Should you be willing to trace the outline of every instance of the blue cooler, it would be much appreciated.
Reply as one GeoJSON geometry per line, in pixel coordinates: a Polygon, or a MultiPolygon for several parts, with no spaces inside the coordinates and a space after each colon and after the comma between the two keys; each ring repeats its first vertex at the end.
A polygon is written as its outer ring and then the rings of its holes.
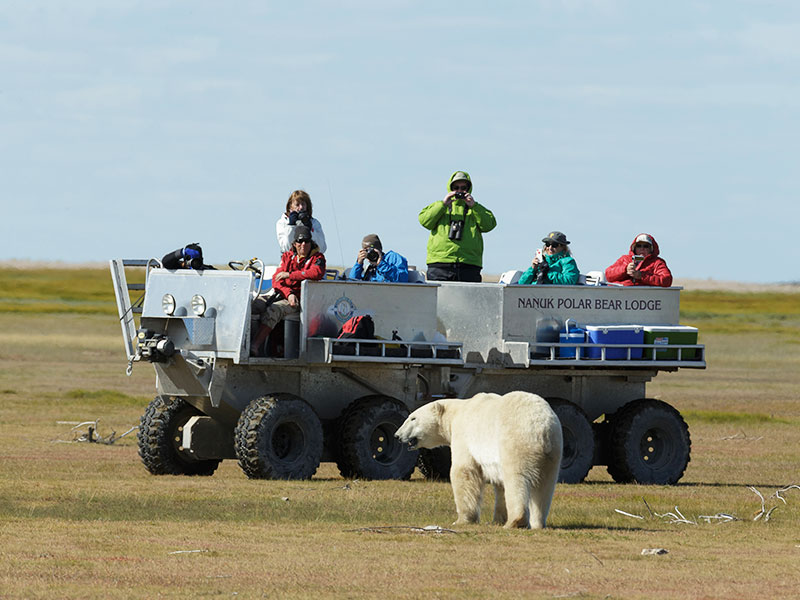
{"type": "MultiPolygon", "coordinates": [[[[643,344],[644,332],[642,325],[586,325],[588,343],[597,344],[617,344],[626,345],[643,344]]],[[[619,348],[606,348],[606,360],[628,360],[627,347],[619,348]]],[[[587,358],[601,359],[601,348],[587,348],[587,358]]],[[[631,348],[631,359],[642,359],[642,348],[631,348]]]]}
{"type": "MultiPolygon", "coordinates": [[[[576,322],[570,318],[565,321],[565,329],[559,333],[559,343],[584,343],[585,341],[586,329],[578,328],[576,322]],[[573,327],[571,330],[569,324],[571,322],[573,323],[573,327]]],[[[568,347],[558,347],[558,354],[560,358],[575,358],[578,348],[568,347]]],[[[581,356],[584,356],[586,350],[584,350],[581,356]]]]}

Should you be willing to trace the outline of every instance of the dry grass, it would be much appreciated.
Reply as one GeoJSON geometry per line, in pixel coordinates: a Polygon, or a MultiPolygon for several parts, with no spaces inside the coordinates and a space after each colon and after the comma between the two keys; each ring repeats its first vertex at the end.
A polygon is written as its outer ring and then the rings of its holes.
{"type": "MultiPolygon", "coordinates": [[[[785,492],[786,504],[768,496],[783,485],[800,484],[800,367],[795,332],[702,333],[702,341],[708,346],[709,370],[662,374],[649,386],[649,394],[671,402],[687,416],[693,440],[693,459],[680,485],[668,487],[613,484],[603,468],[594,468],[585,484],[557,487],[548,530],[508,532],[489,524],[457,529],[457,533],[419,533],[402,526],[449,525],[455,517],[450,487],[416,478],[409,482],[346,482],[329,463],[322,466],[313,480],[302,482],[248,481],[233,462],[226,462],[212,478],[152,477],[141,467],[131,435],[112,445],[56,442],[73,436],[64,421],[100,420],[100,434],[121,433],[136,423],[153,391],[152,370],[139,364],[127,379],[118,323],[112,316],[0,312],[0,598],[190,597],[295,598],[425,597],[750,598],[795,596],[800,567],[800,489],[785,492]],[[776,509],[767,520],[752,521],[762,503],[747,486],[756,486],[776,509]],[[656,514],[678,510],[695,524],[677,524],[651,515],[644,500],[656,514]],[[700,515],[734,514],[739,520],[728,523],[703,523],[700,515]],[[644,548],[667,548],[663,556],[641,556],[644,548]],[[646,517],[642,520],[622,515],[616,509],[646,517]]],[[[724,311],[710,300],[703,310],[710,315],[724,311]]]]}

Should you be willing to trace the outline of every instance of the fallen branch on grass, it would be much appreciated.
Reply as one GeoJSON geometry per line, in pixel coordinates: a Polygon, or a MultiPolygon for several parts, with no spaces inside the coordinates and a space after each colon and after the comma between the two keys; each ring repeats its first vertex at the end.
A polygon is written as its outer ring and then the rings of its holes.
{"type": "MultiPolygon", "coordinates": [[[[675,505],[674,512],[658,513],[654,512],[643,497],[642,500],[650,514],[651,518],[662,519],[671,524],[681,523],[697,525],[699,520],[708,523],[726,523],[741,520],[731,513],[719,512],[713,515],[698,515],[696,522],[685,517],[675,505]]],[[[761,520],[768,522],[773,512],[777,509],[779,505],[767,508],[767,502],[763,494],[753,486],[747,488],[758,496],[761,502],[761,509],[755,513],[753,521],[761,520]]],[[[769,498],[775,498],[787,504],[786,499],[781,495],[794,488],[800,490],[800,485],[789,485],[774,492],[769,498]]],[[[618,509],[614,509],[617,514],[645,521],[645,516],[631,513],[618,509]]]]}
{"type": "Polygon", "coordinates": [[[93,421],[76,422],[74,421],[57,421],[57,424],[61,424],[74,425],[70,431],[73,435],[73,440],[53,440],[57,443],[73,443],[82,442],[97,443],[109,445],[128,435],[134,431],[138,430],[138,426],[134,426],[121,435],[117,436],[115,431],[112,430],[111,435],[105,436],[98,434],[98,425],[100,418],[93,421]],[[81,430],[85,427],[87,427],[86,431],[81,430]]]}
{"type": "Polygon", "coordinates": [[[786,500],[780,494],[792,489],[800,489],[800,485],[790,485],[788,486],[776,491],[771,497],[774,497],[780,500],[786,504],[786,500]]]}
{"type": "Polygon", "coordinates": [[[763,436],[753,437],[749,437],[743,432],[733,435],[719,438],[720,441],[741,440],[752,441],[758,441],[764,438],[763,436]]]}
{"type": "Polygon", "coordinates": [[[405,530],[413,533],[426,534],[459,534],[464,532],[455,531],[455,530],[443,528],[437,525],[430,525],[425,527],[409,526],[380,526],[366,527],[348,530],[345,531],[352,532],[388,533],[392,530],[405,530]]]}

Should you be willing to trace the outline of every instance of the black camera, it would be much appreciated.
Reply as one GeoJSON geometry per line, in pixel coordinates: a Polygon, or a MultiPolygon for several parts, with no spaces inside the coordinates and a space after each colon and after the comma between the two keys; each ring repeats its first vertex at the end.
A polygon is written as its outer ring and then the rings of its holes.
{"type": "Polygon", "coordinates": [[[311,227],[311,218],[307,211],[298,211],[297,216],[297,222],[301,223],[308,227],[311,227]]]}
{"type": "Polygon", "coordinates": [[[463,191],[458,191],[455,193],[455,197],[456,199],[460,199],[462,200],[466,198],[467,192],[463,191]]]}
{"type": "Polygon", "coordinates": [[[380,255],[379,251],[373,247],[370,247],[366,253],[366,257],[371,263],[375,263],[379,260],[380,255]]]}
{"type": "Polygon", "coordinates": [[[452,220],[450,223],[450,229],[448,235],[449,239],[453,241],[461,241],[463,236],[464,222],[463,220],[452,220]]]}

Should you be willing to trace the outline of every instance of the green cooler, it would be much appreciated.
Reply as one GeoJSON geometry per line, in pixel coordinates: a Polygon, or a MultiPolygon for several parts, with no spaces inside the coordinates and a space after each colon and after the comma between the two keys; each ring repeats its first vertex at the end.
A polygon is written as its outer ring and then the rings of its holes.
{"type": "MultiPolygon", "coordinates": [[[[648,325],[643,327],[644,333],[644,344],[665,345],[697,345],[698,329],[690,326],[674,325],[648,325]]],[[[660,349],[644,348],[644,358],[652,358],[654,350],[656,354],[656,360],[678,360],[678,349],[668,348],[660,349]]],[[[697,349],[681,349],[681,360],[697,360],[697,349]]]]}

